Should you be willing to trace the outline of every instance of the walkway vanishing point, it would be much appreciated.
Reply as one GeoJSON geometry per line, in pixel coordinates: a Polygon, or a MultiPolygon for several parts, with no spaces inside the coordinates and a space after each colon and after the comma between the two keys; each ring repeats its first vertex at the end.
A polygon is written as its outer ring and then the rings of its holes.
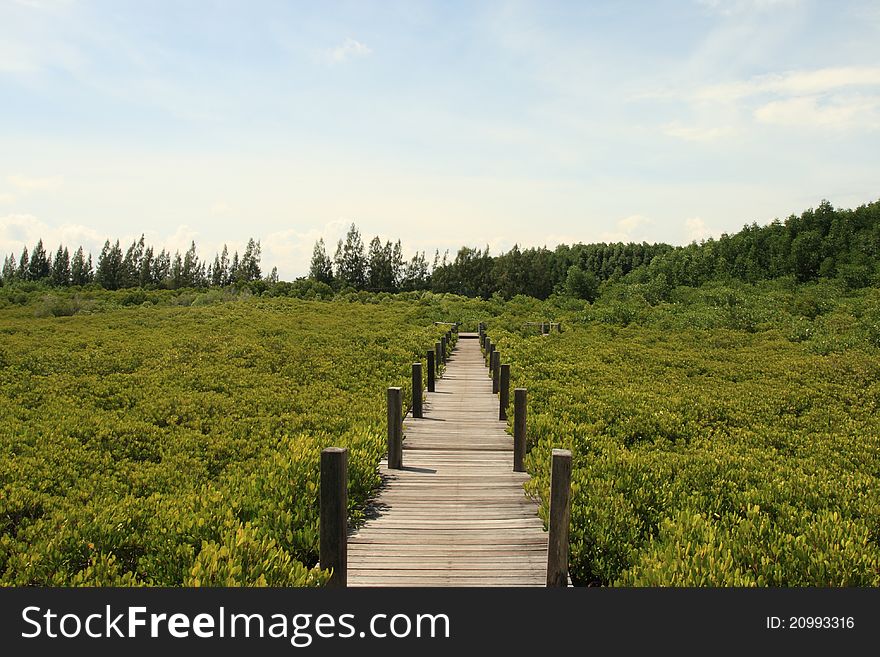
{"type": "Polygon", "coordinates": [[[442,378],[437,380],[435,393],[426,393],[422,420],[407,416],[404,423],[403,470],[389,470],[385,462],[379,467],[386,483],[372,504],[377,515],[349,535],[348,543],[348,586],[546,586],[548,539],[534,502],[522,491],[527,474],[513,472],[513,438],[505,431],[506,422],[497,420],[499,403],[492,389],[476,335],[462,333],[442,378]]]}

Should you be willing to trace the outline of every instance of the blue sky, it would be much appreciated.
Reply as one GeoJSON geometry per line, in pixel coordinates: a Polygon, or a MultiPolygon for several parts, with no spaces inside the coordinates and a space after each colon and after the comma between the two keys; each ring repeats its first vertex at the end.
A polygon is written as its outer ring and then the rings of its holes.
{"type": "Polygon", "coordinates": [[[354,220],[366,237],[402,238],[405,252],[487,245],[496,253],[519,245],[625,240],[685,243],[798,212],[825,199],[845,208],[880,198],[880,5],[876,2],[812,2],[808,0],[716,0],[665,2],[312,2],[0,0],[0,254],[19,251],[42,237],[52,250],[61,242],[97,250],[107,236],[129,242],[143,231],[154,244],[184,250],[192,238],[208,258],[225,242],[240,250],[250,235],[264,242],[263,267],[277,266],[283,279],[304,274],[316,238],[334,243],[354,220]]]}

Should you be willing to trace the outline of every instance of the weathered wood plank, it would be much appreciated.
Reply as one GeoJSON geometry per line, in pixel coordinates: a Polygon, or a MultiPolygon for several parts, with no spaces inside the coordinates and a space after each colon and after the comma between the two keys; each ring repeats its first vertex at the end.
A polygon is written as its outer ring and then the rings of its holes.
{"type": "Polygon", "coordinates": [[[435,379],[434,391],[427,391],[422,408],[423,418],[404,418],[403,468],[390,470],[385,462],[379,467],[384,483],[378,497],[369,505],[366,523],[350,531],[348,542],[348,581],[350,586],[541,586],[546,583],[547,535],[534,503],[522,490],[528,474],[513,471],[513,437],[507,431],[507,423],[499,420],[499,401],[492,393],[492,387],[477,340],[460,339],[448,360],[442,378],[435,379]]]}

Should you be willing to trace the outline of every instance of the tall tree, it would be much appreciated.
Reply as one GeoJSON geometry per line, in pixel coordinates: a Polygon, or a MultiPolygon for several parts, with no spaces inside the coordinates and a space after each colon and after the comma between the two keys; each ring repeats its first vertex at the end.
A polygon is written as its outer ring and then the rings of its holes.
{"type": "Polygon", "coordinates": [[[86,285],[89,281],[89,276],[86,267],[85,255],[82,246],[79,246],[72,259],[71,266],[71,285],[80,286],[86,285]]]}
{"type": "Polygon", "coordinates": [[[239,256],[236,250],[232,258],[229,270],[229,280],[234,283],[239,281],[240,271],[240,267],[239,256]]]}
{"type": "Polygon", "coordinates": [[[153,246],[145,247],[140,263],[138,274],[138,284],[142,287],[146,287],[157,282],[155,279],[154,270],[153,246]]]}
{"type": "Polygon", "coordinates": [[[2,278],[5,283],[11,282],[17,278],[17,269],[14,255],[10,255],[5,258],[2,271],[2,278]]]}
{"type": "Polygon", "coordinates": [[[336,269],[335,276],[344,284],[362,290],[365,284],[366,264],[363,241],[357,227],[352,222],[344,243],[340,241],[337,250],[335,260],[336,269]]]}
{"type": "Polygon", "coordinates": [[[123,256],[118,239],[112,247],[107,239],[98,260],[95,276],[96,282],[106,289],[114,290],[119,289],[123,282],[122,275],[123,256]]]}
{"type": "Polygon", "coordinates": [[[70,284],[71,273],[69,253],[66,247],[59,245],[58,249],[52,263],[51,280],[52,284],[58,286],[66,286],[70,284]]]}
{"type": "Polygon", "coordinates": [[[323,238],[320,238],[314,245],[310,266],[309,278],[322,283],[332,284],[333,280],[333,264],[326,252],[325,245],[323,238]]]}
{"type": "Polygon", "coordinates": [[[145,250],[144,235],[142,234],[138,240],[134,241],[129,247],[126,252],[120,269],[119,282],[120,287],[133,287],[140,284],[141,263],[145,250]]]}
{"type": "Polygon", "coordinates": [[[375,291],[393,291],[394,282],[391,245],[389,241],[384,247],[377,235],[370,243],[367,254],[366,265],[366,288],[375,291]]]}
{"type": "Polygon", "coordinates": [[[163,248],[155,259],[153,269],[152,278],[157,285],[166,287],[170,287],[171,267],[171,258],[170,253],[163,248]]]}
{"type": "Polygon", "coordinates": [[[50,273],[50,267],[46,252],[41,239],[40,238],[31,255],[28,267],[28,279],[34,281],[39,281],[49,277],[50,273]]]}
{"type": "Polygon", "coordinates": [[[390,259],[391,273],[391,285],[395,290],[399,288],[404,274],[404,269],[405,265],[404,260],[401,243],[399,238],[393,246],[390,259]]]}
{"type": "Polygon", "coordinates": [[[17,278],[20,280],[29,280],[29,257],[27,247],[23,247],[23,250],[19,260],[17,271],[17,278]]]}
{"type": "Polygon", "coordinates": [[[224,243],[221,255],[215,256],[215,260],[211,270],[210,278],[211,285],[216,286],[226,286],[229,282],[229,267],[228,248],[224,243]]]}
{"type": "Polygon", "coordinates": [[[199,261],[197,254],[195,242],[193,240],[183,259],[181,274],[181,286],[188,287],[199,286],[203,284],[202,277],[202,266],[199,261]]]}

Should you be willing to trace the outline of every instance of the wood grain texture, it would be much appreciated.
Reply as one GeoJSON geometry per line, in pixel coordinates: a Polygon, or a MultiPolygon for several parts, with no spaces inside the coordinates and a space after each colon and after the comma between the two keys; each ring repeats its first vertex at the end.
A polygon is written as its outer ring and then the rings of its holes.
{"type": "Polygon", "coordinates": [[[487,372],[476,334],[461,333],[441,378],[436,379],[434,392],[427,392],[423,405],[423,418],[404,418],[403,468],[390,471],[384,461],[379,467],[385,484],[368,507],[366,524],[351,532],[348,541],[348,586],[545,586],[546,580],[548,536],[537,514],[536,504],[524,494],[523,485],[529,475],[513,471],[513,439],[506,431],[506,422],[499,421],[499,401],[492,393],[492,381],[487,372]]]}

